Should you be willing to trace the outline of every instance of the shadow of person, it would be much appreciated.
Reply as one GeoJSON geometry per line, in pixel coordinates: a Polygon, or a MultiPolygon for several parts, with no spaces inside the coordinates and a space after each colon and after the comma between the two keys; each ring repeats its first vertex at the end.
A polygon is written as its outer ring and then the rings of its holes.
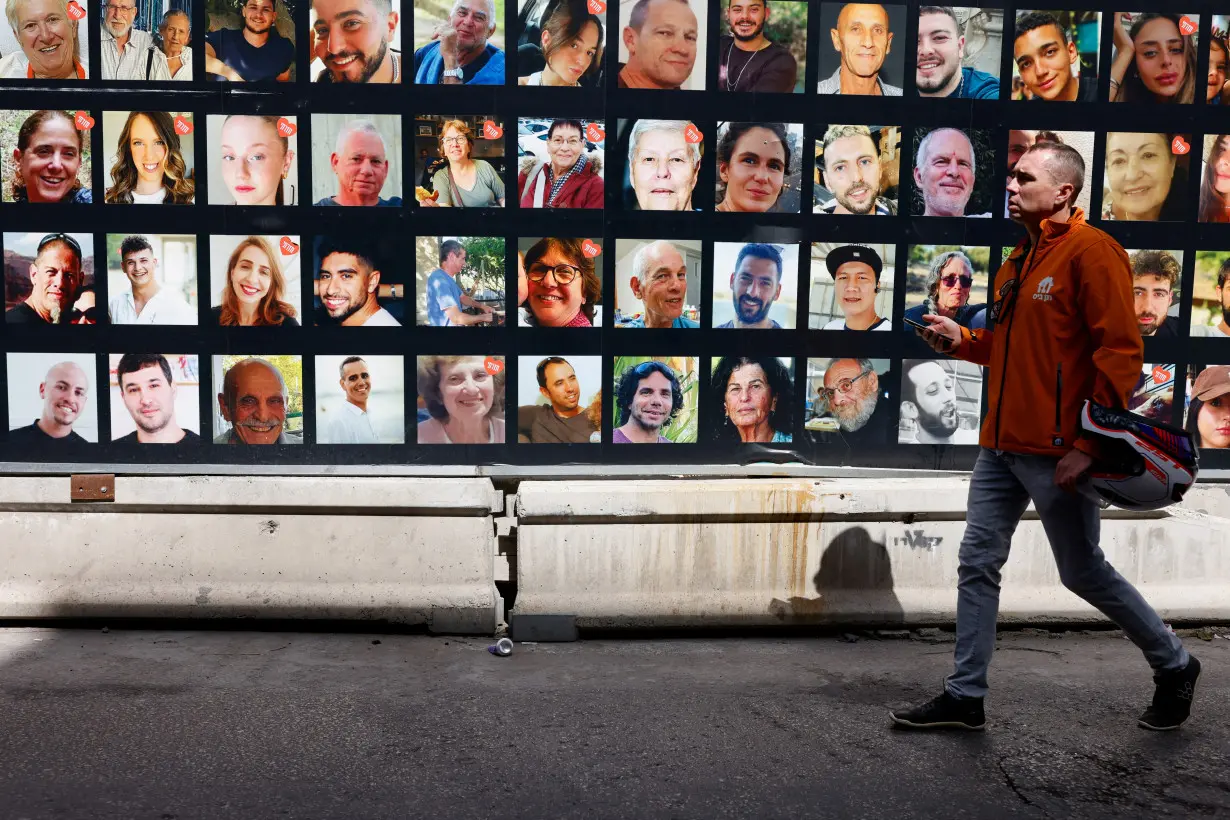
{"type": "Polygon", "coordinates": [[[781,621],[788,623],[837,623],[850,622],[869,625],[899,624],[904,621],[903,609],[895,593],[891,562],[885,543],[874,541],[865,527],[857,526],[843,531],[831,540],[825,548],[813,581],[817,594],[815,598],[792,597],[787,600],[774,599],[769,606],[769,612],[781,621]]]}

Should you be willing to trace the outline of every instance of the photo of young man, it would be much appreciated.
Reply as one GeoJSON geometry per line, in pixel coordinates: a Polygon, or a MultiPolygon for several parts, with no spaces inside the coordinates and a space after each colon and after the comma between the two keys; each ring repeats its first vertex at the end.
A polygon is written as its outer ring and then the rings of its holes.
{"type": "Polygon", "coordinates": [[[519,403],[517,425],[519,442],[540,444],[599,443],[601,419],[601,361],[599,357],[521,356],[518,390],[519,403]]]}
{"type": "Polygon", "coordinates": [[[315,360],[316,385],[315,392],[316,424],[316,444],[402,444],[405,439],[405,387],[404,358],[399,355],[316,355],[315,360]]]}
{"type": "Polygon", "coordinates": [[[159,354],[115,354],[110,357],[112,404],[112,439],[115,444],[130,446],[141,444],[170,444],[184,446],[200,446],[202,439],[192,427],[199,427],[199,390],[197,356],[166,356],[159,354]],[[127,413],[115,413],[116,396],[127,413]],[[185,414],[191,417],[191,422],[179,420],[185,414]]]}
{"type": "Polygon", "coordinates": [[[1230,338],[1230,255],[1214,251],[1196,251],[1195,281],[1193,295],[1190,336],[1197,337],[1230,338]]]}
{"type": "Polygon", "coordinates": [[[7,359],[8,403],[8,444],[12,447],[44,449],[66,447],[97,441],[97,416],[91,397],[95,363],[91,354],[9,353],[7,359]]]}
{"type": "Polygon", "coordinates": [[[821,3],[821,30],[828,32],[832,50],[821,45],[820,77],[827,77],[819,82],[817,90],[819,94],[902,96],[902,88],[887,81],[894,78],[900,83],[903,76],[902,52],[892,53],[893,32],[905,30],[906,6],[869,3],[821,3]]]}
{"type": "Polygon", "coordinates": [[[719,242],[714,245],[713,327],[725,329],[777,329],[794,327],[797,302],[797,272],[799,248],[797,244],[745,243],[731,243],[719,242]]]}
{"type": "Polygon", "coordinates": [[[402,324],[380,301],[383,261],[374,245],[365,241],[334,236],[318,237],[315,250],[317,265],[315,280],[315,293],[319,308],[317,312],[317,325],[355,327],[398,327],[402,324]]]}
{"type": "Polygon", "coordinates": [[[998,99],[1000,88],[999,70],[1000,53],[987,47],[987,29],[1003,31],[1003,10],[923,5],[919,11],[915,86],[919,96],[970,99],[998,99]],[[966,37],[982,37],[982,48],[975,50],[966,37]]]}
{"type": "Polygon", "coordinates": [[[952,360],[908,359],[903,361],[901,389],[899,444],[938,444],[953,445],[978,444],[982,380],[981,368],[968,362],[952,360]]]}
{"type": "Polygon", "coordinates": [[[288,82],[294,80],[295,60],[295,23],[289,8],[275,0],[242,0],[241,4],[222,0],[207,0],[209,29],[205,36],[205,68],[208,79],[235,82],[288,82]]]}
{"type": "Polygon", "coordinates": [[[724,16],[727,31],[719,39],[718,88],[723,91],[772,93],[801,93],[806,51],[807,3],[796,0],[775,0],[771,6],[769,0],[726,0],[724,16]]]}
{"type": "Polygon", "coordinates": [[[1178,299],[1183,259],[1183,251],[1138,250],[1128,252],[1133,278],[1133,290],[1136,319],[1142,337],[1167,338],[1179,338],[1178,323],[1178,299]]]}
{"type": "Polygon", "coordinates": [[[1081,11],[1022,11],[1016,13],[1013,35],[1013,58],[1014,76],[1021,79],[1021,91],[1013,98],[1030,100],[1095,102],[1097,97],[1097,60],[1101,13],[1081,11]]]}
{"type": "Polygon", "coordinates": [[[114,324],[147,324],[196,325],[198,320],[196,306],[185,299],[185,293],[196,295],[196,235],[138,235],[107,234],[108,280],[110,321],[114,324]],[[164,267],[156,244],[173,258],[171,264],[164,267]]]}
{"type": "Polygon", "coordinates": [[[812,243],[810,247],[810,278],[811,294],[808,322],[809,329],[864,331],[886,331],[892,328],[889,318],[892,311],[896,249],[893,244],[874,244],[812,243]]]}
{"type": "Polygon", "coordinates": [[[697,442],[698,422],[697,418],[699,363],[695,357],[616,357],[614,365],[614,414],[612,444],[659,443],[693,443],[697,442]]]}
{"type": "Polygon", "coordinates": [[[400,83],[404,81],[404,69],[401,50],[400,0],[312,0],[309,26],[313,44],[311,75],[316,83],[400,83]]]}
{"type": "Polygon", "coordinates": [[[895,215],[897,210],[900,163],[900,128],[893,126],[829,125],[821,128],[822,138],[816,141],[815,160],[814,213],[842,215],[895,215]]]}

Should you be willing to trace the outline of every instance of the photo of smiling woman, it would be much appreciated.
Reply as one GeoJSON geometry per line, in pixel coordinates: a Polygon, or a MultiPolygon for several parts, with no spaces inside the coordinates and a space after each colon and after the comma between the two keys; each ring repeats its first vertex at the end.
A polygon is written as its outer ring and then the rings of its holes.
{"type": "Polygon", "coordinates": [[[1230,143],[1230,135],[1211,135],[1205,135],[1204,142],[1205,159],[1203,167],[1199,198],[1199,221],[1213,223],[1230,223],[1230,143]]]}
{"type": "Polygon", "coordinates": [[[81,25],[69,15],[67,0],[7,0],[4,6],[12,37],[0,35],[0,52],[6,54],[0,62],[0,79],[85,80],[88,76],[88,54],[81,53],[88,45],[88,37],[84,43],[80,37],[81,25]]]}
{"type": "Polygon", "coordinates": [[[1193,437],[1197,446],[1202,449],[1230,449],[1230,365],[1216,365],[1207,367],[1200,371],[1190,389],[1185,428],[1193,437]]]}
{"type": "Polygon", "coordinates": [[[627,176],[624,182],[623,201],[628,210],[681,211],[700,210],[693,207],[693,195],[700,173],[704,139],[689,121],[642,119],[619,121],[620,141],[626,140],[628,153],[627,176]],[[696,141],[689,141],[690,133],[696,141]]]}
{"type": "Polygon", "coordinates": [[[192,113],[130,112],[125,119],[123,112],[103,112],[103,143],[110,144],[117,131],[116,148],[110,169],[112,184],[105,192],[105,202],[109,204],[193,204],[195,194],[194,163],[194,142],[191,132],[181,138],[176,129],[177,122],[186,123],[190,130],[192,122],[192,113]]]}
{"type": "MultiPolygon", "coordinates": [[[[505,187],[500,173],[490,162],[475,157],[476,139],[474,130],[461,119],[446,119],[438,124],[438,153],[446,162],[432,164],[436,169],[431,177],[432,193],[421,188],[416,189],[416,198],[420,206],[429,207],[488,208],[505,206],[505,187]]],[[[486,140],[484,148],[493,147],[502,156],[502,135],[496,139],[486,140]]]]}
{"type": "Polygon", "coordinates": [[[211,153],[209,177],[209,202],[213,204],[251,206],[296,205],[298,181],[297,150],[297,117],[285,116],[233,114],[229,115],[211,115],[207,117],[207,138],[211,153]]]}
{"type": "Polygon", "coordinates": [[[711,431],[712,440],[721,443],[788,443],[792,441],[792,409],[794,405],[793,362],[790,358],[733,356],[712,359],[713,368],[707,405],[711,419],[722,419],[711,431]]]}
{"type": "MultiPolygon", "coordinates": [[[[1195,98],[1198,85],[1195,34],[1185,35],[1181,32],[1182,16],[1177,14],[1137,13],[1119,12],[1115,16],[1113,27],[1112,62],[1110,72],[1109,99],[1115,102],[1191,103],[1195,98]]],[[[1198,28],[1198,15],[1185,15],[1198,28]]]]}
{"type": "Polygon", "coordinates": [[[418,356],[417,363],[420,421],[417,426],[417,443],[422,444],[502,444],[505,440],[504,402],[505,390],[504,356],[418,356]],[[422,420],[424,409],[428,417],[422,420]]]}
{"type": "Polygon", "coordinates": [[[219,326],[298,326],[300,282],[298,236],[219,236],[210,236],[211,289],[214,294],[212,315],[219,326]]]}
{"type": "Polygon", "coordinates": [[[774,123],[721,123],[718,128],[716,202],[715,210],[721,212],[759,212],[798,213],[800,206],[801,172],[798,160],[803,132],[802,125],[774,123]]]}
{"type": "Polygon", "coordinates": [[[3,180],[3,199],[7,202],[23,202],[88,204],[92,202],[90,146],[89,132],[76,129],[72,113],[59,110],[0,110],[0,174],[3,180]]]}
{"type": "Polygon", "coordinates": [[[590,13],[585,0],[522,0],[520,13],[523,26],[517,52],[518,85],[565,87],[597,87],[603,72],[603,58],[605,29],[601,16],[590,13]]]}
{"type": "Polygon", "coordinates": [[[1110,132],[1106,136],[1106,161],[1102,219],[1121,221],[1184,221],[1189,213],[1185,199],[1190,135],[1162,133],[1110,132]]]}
{"type": "Polygon", "coordinates": [[[1230,103],[1230,86],[1227,82],[1227,69],[1230,64],[1230,34],[1227,30],[1230,25],[1230,15],[1213,15],[1211,34],[1208,43],[1209,61],[1208,65],[1205,96],[1207,105],[1225,105],[1230,103]]]}
{"type": "Polygon", "coordinates": [[[518,250],[523,253],[526,284],[526,297],[520,307],[520,327],[592,327],[601,325],[601,305],[602,287],[601,276],[594,259],[584,254],[585,240],[577,238],[546,237],[541,239],[523,238],[518,240],[518,250]]]}

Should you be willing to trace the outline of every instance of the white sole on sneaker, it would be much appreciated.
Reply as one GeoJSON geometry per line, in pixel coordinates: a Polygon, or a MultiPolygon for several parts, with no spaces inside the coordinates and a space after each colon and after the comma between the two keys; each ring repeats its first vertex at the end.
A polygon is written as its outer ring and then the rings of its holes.
{"type": "Polygon", "coordinates": [[[930,729],[942,729],[947,728],[971,731],[984,731],[987,724],[971,725],[957,721],[950,721],[930,723],[916,723],[898,717],[890,712],[890,718],[894,724],[908,728],[925,730],[930,729]]]}
{"type": "Polygon", "coordinates": [[[1147,730],[1160,732],[1177,730],[1181,727],[1182,723],[1166,726],[1158,726],[1152,725],[1142,720],[1138,720],[1138,726],[1147,730]]]}

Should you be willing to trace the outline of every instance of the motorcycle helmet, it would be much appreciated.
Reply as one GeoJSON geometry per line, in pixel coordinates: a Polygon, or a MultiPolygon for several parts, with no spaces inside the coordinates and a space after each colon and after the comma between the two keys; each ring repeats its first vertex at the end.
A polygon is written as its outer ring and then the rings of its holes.
{"type": "Polygon", "coordinates": [[[1127,510],[1140,511],[1156,510],[1180,501],[1188,489],[1194,484],[1198,469],[1198,452],[1189,432],[1123,410],[1111,409],[1087,399],[1081,412],[1081,427],[1084,432],[1098,440],[1100,455],[1089,472],[1089,488],[1108,504],[1127,510]]]}

